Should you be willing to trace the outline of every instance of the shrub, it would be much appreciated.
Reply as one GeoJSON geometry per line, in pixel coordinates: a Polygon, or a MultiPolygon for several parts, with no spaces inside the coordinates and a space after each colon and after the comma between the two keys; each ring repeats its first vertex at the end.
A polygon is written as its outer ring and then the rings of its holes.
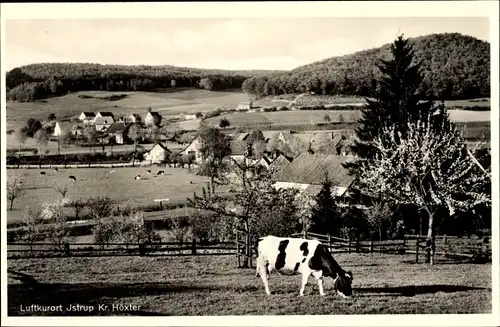
{"type": "Polygon", "coordinates": [[[189,229],[189,218],[185,217],[186,216],[176,217],[172,216],[168,219],[171,227],[170,230],[170,234],[174,239],[177,242],[182,243],[186,241],[186,237],[187,237],[189,229]]]}
{"type": "Polygon", "coordinates": [[[112,200],[108,197],[92,197],[87,200],[87,207],[89,211],[90,216],[94,219],[98,219],[106,217],[110,215],[113,209],[113,207],[112,200]]]}

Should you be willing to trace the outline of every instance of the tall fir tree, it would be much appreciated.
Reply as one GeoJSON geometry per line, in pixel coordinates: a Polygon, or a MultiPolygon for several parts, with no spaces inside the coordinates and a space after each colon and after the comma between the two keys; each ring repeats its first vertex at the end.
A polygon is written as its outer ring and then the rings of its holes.
{"type": "Polygon", "coordinates": [[[338,213],[337,206],[334,198],[332,195],[332,190],[333,184],[327,173],[325,175],[320,192],[316,195],[315,200],[316,203],[313,207],[311,213],[311,227],[309,231],[319,233],[328,233],[332,235],[339,236],[342,225],[342,222],[338,213]]]}
{"type": "MultiPolygon", "coordinates": [[[[424,101],[426,91],[422,89],[422,76],[420,72],[421,63],[414,63],[414,50],[408,39],[401,35],[394,42],[391,46],[392,60],[381,60],[377,66],[383,74],[378,91],[374,90],[374,99],[366,99],[369,107],[362,111],[362,117],[355,131],[358,138],[351,147],[353,153],[361,159],[367,159],[374,156],[375,152],[369,141],[373,140],[381,131],[385,127],[395,124],[399,132],[405,135],[410,121],[415,121],[419,118],[426,122],[429,115],[433,115],[432,124],[437,124],[447,117],[443,105],[437,105],[431,100],[424,101]]],[[[355,161],[345,165],[353,175],[358,173],[359,163],[355,161]]]]}

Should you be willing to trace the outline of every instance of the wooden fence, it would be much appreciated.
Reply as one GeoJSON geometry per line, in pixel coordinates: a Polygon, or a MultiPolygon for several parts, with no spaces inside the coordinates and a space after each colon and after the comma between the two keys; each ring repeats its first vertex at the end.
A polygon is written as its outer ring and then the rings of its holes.
{"type": "MultiPolygon", "coordinates": [[[[164,242],[147,244],[129,243],[110,243],[103,245],[92,243],[65,243],[57,245],[53,243],[8,243],[7,248],[8,259],[28,258],[69,257],[125,256],[159,256],[226,255],[235,256],[238,267],[252,268],[257,255],[255,244],[256,236],[242,230],[237,230],[235,241],[227,242],[219,242],[215,244],[201,243],[194,240],[190,243],[164,242]]],[[[425,254],[426,243],[426,236],[418,235],[405,235],[402,240],[375,241],[364,241],[347,239],[316,233],[299,233],[290,236],[319,240],[333,253],[362,253],[415,254],[415,262],[419,263],[425,254]]],[[[434,250],[432,254],[448,258],[462,258],[471,259],[482,262],[487,262],[491,260],[492,249],[490,237],[480,238],[467,238],[451,236],[437,236],[433,238],[432,246],[434,250]]]]}
{"type": "Polygon", "coordinates": [[[60,244],[48,243],[10,243],[7,247],[7,259],[36,258],[69,257],[90,257],[113,256],[157,256],[161,255],[170,256],[214,255],[235,255],[235,246],[234,242],[219,242],[216,244],[206,244],[197,242],[194,240],[190,243],[166,242],[146,244],[140,243],[110,243],[103,245],[92,243],[64,243],[60,244]]]}

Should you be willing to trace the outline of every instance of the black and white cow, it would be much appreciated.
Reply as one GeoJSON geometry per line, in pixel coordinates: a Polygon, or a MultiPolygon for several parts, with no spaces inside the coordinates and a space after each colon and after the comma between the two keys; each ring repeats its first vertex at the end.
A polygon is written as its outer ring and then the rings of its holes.
{"type": "Polygon", "coordinates": [[[264,284],[266,293],[270,295],[268,280],[271,272],[276,271],[281,274],[295,274],[300,273],[302,276],[302,285],[299,292],[300,296],[304,296],[304,290],[310,276],[312,275],[317,279],[319,288],[320,295],[325,295],[323,287],[323,277],[331,277],[334,281],[334,288],[339,295],[346,297],[352,295],[352,288],[351,286],[353,278],[352,272],[343,270],[322,243],[316,240],[311,240],[296,238],[284,238],[272,236],[267,236],[259,239],[257,247],[258,253],[256,275],[261,277],[264,284]]]}

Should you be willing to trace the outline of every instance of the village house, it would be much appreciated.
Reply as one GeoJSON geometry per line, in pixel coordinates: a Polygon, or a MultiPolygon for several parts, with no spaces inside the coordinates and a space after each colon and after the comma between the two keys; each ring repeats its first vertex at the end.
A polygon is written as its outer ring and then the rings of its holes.
{"type": "Polygon", "coordinates": [[[142,119],[140,115],[138,114],[132,114],[126,117],[125,118],[125,122],[130,123],[140,124],[142,123],[142,119]]]}
{"type": "Polygon", "coordinates": [[[154,125],[159,126],[162,120],[162,116],[157,112],[149,111],[146,116],[144,120],[144,124],[147,126],[149,126],[154,125]]]}
{"type": "Polygon", "coordinates": [[[326,172],[333,185],[332,190],[332,195],[337,196],[343,196],[351,185],[355,177],[350,175],[348,171],[342,164],[352,159],[352,156],[345,156],[314,154],[303,153],[281,169],[275,172],[274,176],[276,181],[275,187],[280,188],[295,188],[304,191],[313,196],[317,195],[321,189],[326,172]]]}
{"type": "Polygon", "coordinates": [[[160,142],[156,142],[149,151],[146,152],[144,156],[145,161],[147,161],[151,164],[163,163],[168,157],[172,152],[164,145],[160,142]]]}
{"type": "Polygon", "coordinates": [[[96,116],[97,115],[93,112],[82,112],[78,119],[85,125],[92,125],[96,116]]]}
{"type": "Polygon", "coordinates": [[[182,120],[193,120],[197,119],[196,115],[192,114],[186,114],[182,113],[179,115],[179,119],[182,120]]]}
{"type": "Polygon", "coordinates": [[[95,117],[93,121],[97,131],[105,131],[115,122],[114,115],[110,112],[98,112],[95,117]]]}
{"type": "Polygon", "coordinates": [[[77,136],[81,136],[83,128],[77,124],[73,124],[69,122],[64,122],[56,121],[53,128],[53,133],[52,135],[56,137],[61,137],[65,135],[66,133],[70,132],[72,135],[77,136]]]}
{"type": "Polygon", "coordinates": [[[200,153],[201,145],[201,141],[199,137],[197,137],[185,148],[179,153],[184,154],[190,156],[194,156],[196,162],[201,162],[202,158],[201,151],[200,153]]]}
{"type": "Polygon", "coordinates": [[[247,110],[251,110],[253,106],[252,102],[242,102],[240,103],[239,103],[236,109],[236,110],[241,111],[247,110]]]}
{"type": "Polygon", "coordinates": [[[131,124],[128,124],[122,121],[118,121],[110,125],[106,132],[110,137],[114,139],[115,144],[123,144],[125,143],[124,139],[127,132],[131,124]]]}

